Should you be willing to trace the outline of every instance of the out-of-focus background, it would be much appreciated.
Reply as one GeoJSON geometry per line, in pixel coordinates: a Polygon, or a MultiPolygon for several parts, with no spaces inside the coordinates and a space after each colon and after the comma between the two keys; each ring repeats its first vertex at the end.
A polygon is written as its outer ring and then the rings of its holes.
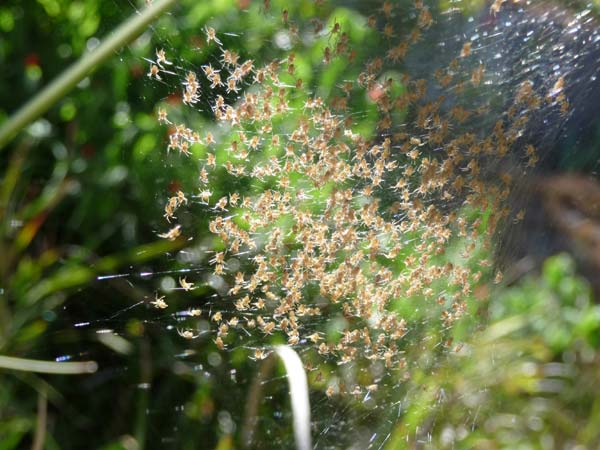
{"type": "MultiPolygon", "coordinates": [[[[199,166],[176,154],[166,155],[167,134],[156,122],[157,104],[181,105],[177,82],[151,80],[147,74],[158,47],[192,67],[221,58],[204,50],[206,24],[218,30],[248,30],[245,37],[224,34],[220,37],[246,57],[268,61],[286,47],[279,13],[265,12],[265,4],[307,19],[314,13],[314,2],[201,1],[185,0],[155,22],[138,40],[121,50],[0,151],[0,355],[60,362],[95,360],[99,371],[83,375],[55,375],[0,369],[0,449],[240,449],[246,402],[259,366],[242,346],[221,353],[210,337],[187,341],[178,334],[179,319],[151,306],[149,302],[166,292],[179,311],[214,301],[215,288],[203,279],[209,271],[201,254],[212,242],[202,208],[193,205],[179,218],[194,239],[167,241],[156,236],[169,228],[163,219],[165,200],[179,190],[195,196],[199,166]],[[181,275],[196,281],[200,288],[190,292],[174,289],[181,275]]],[[[600,312],[588,281],[582,278],[572,255],[561,253],[495,289],[488,303],[457,326],[456,335],[464,348],[455,357],[439,357],[436,338],[421,346],[410,385],[404,379],[378,388],[385,402],[374,405],[364,398],[327,398],[322,380],[310,377],[315,448],[374,448],[551,449],[592,449],[600,446],[600,312]]],[[[90,0],[4,0],[0,5],[0,123],[144,4],[130,2],[90,0]]],[[[293,448],[289,399],[282,369],[278,367],[267,383],[255,432],[256,448],[293,448]]],[[[344,20],[361,55],[376,54],[380,37],[363,28],[369,14],[380,14],[378,3],[348,2],[344,7],[326,2],[327,17],[344,20]]],[[[305,83],[326,98],[345,70],[341,62],[325,71],[310,70],[323,58],[307,49],[295,51],[305,68],[305,83]]],[[[360,97],[350,106],[368,131],[373,129],[374,106],[360,97]]],[[[211,112],[206,107],[195,118],[197,124],[210,124],[211,112]]]]}

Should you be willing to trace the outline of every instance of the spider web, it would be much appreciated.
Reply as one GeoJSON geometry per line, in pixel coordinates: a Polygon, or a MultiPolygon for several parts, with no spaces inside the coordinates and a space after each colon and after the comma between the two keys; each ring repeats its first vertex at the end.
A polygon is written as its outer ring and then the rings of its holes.
{"type": "Polygon", "coordinates": [[[394,2],[300,2],[292,7],[275,1],[175,12],[143,37],[148,88],[156,98],[157,132],[163,139],[150,163],[164,166],[166,177],[157,181],[156,203],[165,213],[154,222],[157,236],[180,243],[179,248],[146,266],[97,278],[94,288],[105,291],[110,298],[124,294],[139,299],[125,308],[108,299],[105,314],[88,316],[79,298],[66,306],[79,321],[67,325],[97,336],[98,349],[60,357],[64,359],[88,355],[100,362],[101,371],[88,384],[103,387],[138,379],[134,397],[142,406],[138,422],[147,424],[149,447],[183,448],[192,439],[200,439],[199,448],[212,448],[251,432],[255,448],[293,448],[291,409],[284,371],[277,367],[263,382],[258,412],[246,408],[258,373],[275,344],[289,344],[302,358],[309,378],[314,448],[447,448],[482,426],[479,398],[486,395],[486,372],[473,372],[473,391],[462,394],[466,409],[461,423],[447,423],[440,412],[452,396],[443,385],[453,367],[479,351],[470,337],[485,328],[488,298],[515,254],[514,227],[527,213],[527,186],[514,181],[551,165],[557,156],[544,148],[568,151],[578,140],[594,75],[581,61],[594,54],[588,9],[575,16],[556,6],[508,4],[483,7],[460,2],[450,4],[394,2]],[[140,367],[124,366],[119,355],[137,354],[140,367]],[[191,34],[184,19],[188,13],[203,27],[191,34]],[[239,62],[228,62],[225,50],[239,53],[239,62]],[[359,253],[362,257],[347,267],[343,265],[359,253]],[[175,180],[165,192],[165,180],[175,180]],[[299,165],[286,171],[287,162],[299,165]]]}

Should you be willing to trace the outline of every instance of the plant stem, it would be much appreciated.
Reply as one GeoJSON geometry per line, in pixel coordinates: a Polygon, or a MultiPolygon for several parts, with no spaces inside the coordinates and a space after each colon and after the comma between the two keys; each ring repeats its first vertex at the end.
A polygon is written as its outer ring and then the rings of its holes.
{"type": "Polygon", "coordinates": [[[0,368],[5,369],[54,374],[85,374],[94,373],[97,369],[97,365],[94,361],[72,362],[60,362],[36,360],[12,357],[4,356],[0,355],[0,368]]]}
{"type": "Polygon", "coordinates": [[[114,52],[126,45],[141,34],[152,21],[174,4],[175,0],[156,0],[140,13],[134,15],[121,25],[102,43],[95,49],[81,57],[77,62],[73,64],[8,119],[0,128],[0,150],[4,148],[22,129],[39,117],[72,89],[97,66],[113,56],[114,52]]]}
{"type": "Polygon", "coordinates": [[[34,450],[43,450],[46,438],[47,420],[47,395],[44,388],[44,390],[38,393],[38,409],[35,432],[33,442],[31,449],[34,450]]]}

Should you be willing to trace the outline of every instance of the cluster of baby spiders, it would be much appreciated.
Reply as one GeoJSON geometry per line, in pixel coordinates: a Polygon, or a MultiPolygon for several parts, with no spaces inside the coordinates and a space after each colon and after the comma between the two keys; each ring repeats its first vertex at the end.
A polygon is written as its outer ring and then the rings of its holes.
{"type": "MultiPolygon", "coordinates": [[[[190,157],[189,145],[205,146],[199,175],[201,202],[213,208],[208,231],[219,237],[224,247],[210,259],[214,274],[228,279],[235,312],[214,311],[209,318],[217,327],[215,345],[225,349],[230,329],[259,330],[265,337],[277,332],[285,336],[289,345],[312,345],[316,352],[344,364],[363,358],[380,362],[388,368],[404,369],[403,340],[415,325],[399,316],[392,306],[398,299],[418,297],[438,305],[440,325],[446,329],[467,312],[466,300],[491,266],[487,260],[473,260],[478,249],[489,247],[498,224],[510,216],[506,202],[513,182],[509,173],[503,173],[499,184],[490,184],[479,163],[484,159],[500,166],[508,160],[530,113],[540,107],[545,98],[527,81],[516,92],[513,106],[485,136],[469,121],[485,112],[485,106],[461,102],[460,94],[467,88],[478,89],[486,80],[485,65],[472,60],[472,43],[467,41],[448,67],[436,71],[431,79],[413,79],[407,73],[398,79],[383,76],[387,64],[398,65],[434,22],[430,9],[420,0],[416,0],[410,13],[418,18],[412,31],[399,33],[392,24],[401,12],[394,2],[384,1],[379,14],[368,18],[367,25],[382,32],[389,49],[369,60],[355,80],[345,80],[332,100],[302,92],[303,80],[297,76],[295,52],[261,66],[251,59],[241,63],[237,52],[223,48],[214,28],[205,28],[207,43],[215,42],[221,52],[220,65],[204,64],[201,68],[213,91],[209,101],[215,120],[232,128],[233,141],[217,143],[210,132],[203,141],[189,126],[171,124],[164,109],[159,109],[158,121],[170,126],[168,148],[190,157]],[[272,180],[271,187],[252,197],[246,192],[231,192],[213,201],[209,175],[221,167],[234,179],[272,180]],[[377,137],[358,134],[349,104],[358,91],[365,94],[378,107],[377,137]],[[339,341],[330,341],[309,326],[309,319],[336,308],[348,322],[339,341]],[[252,270],[228,273],[226,258],[252,252],[252,270]],[[445,262],[442,257],[450,244],[458,242],[462,244],[461,262],[445,262]],[[242,79],[250,86],[233,104],[227,104],[221,90],[238,93],[242,79]],[[442,207],[458,198],[462,207],[480,212],[467,219],[457,210],[442,207]],[[431,97],[441,90],[457,95],[452,109],[444,109],[445,96],[431,97]],[[305,95],[301,114],[292,114],[291,99],[305,95]],[[410,109],[412,118],[406,123],[397,123],[396,112],[410,109]],[[213,148],[223,146],[228,159],[218,161],[213,148]],[[315,201],[312,193],[325,192],[325,201],[315,201]],[[294,83],[282,83],[282,77],[293,77],[294,83]],[[273,157],[260,157],[266,148],[273,157]],[[391,190],[395,200],[386,200],[391,190]],[[229,73],[224,84],[221,74],[229,73]]],[[[356,53],[342,25],[334,22],[323,55],[323,64],[331,64],[338,57],[355,63],[356,53]]],[[[200,99],[196,75],[190,71],[185,77],[183,104],[192,105],[200,99]]],[[[164,213],[168,221],[187,199],[180,193],[169,199],[164,213]]],[[[559,79],[548,96],[563,109],[567,103],[559,79]]],[[[159,79],[161,68],[168,63],[163,52],[151,69],[149,76],[159,79]]],[[[286,9],[282,20],[291,35],[298,34],[300,25],[292,22],[286,9]]],[[[534,146],[526,149],[528,167],[534,167],[538,158],[534,146]]],[[[182,233],[179,224],[161,236],[173,240],[182,233]]],[[[199,335],[185,328],[177,333],[188,340],[199,335]]],[[[322,20],[312,22],[316,35],[323,33],[322,20]]],[[[253,359],[262,360],[269,353],[258,348],[253,359]]],[[[184,290],[192,288],[185,278],[179,281],[184,290]]],[[[375,392],[378,384],[369,384],[365,390],[375,392]]],[[[503,274],[497,271],[495,281],[500,282],[503,274]]],[[[163,307],[157,298],[155,307],[163,307]]]]}

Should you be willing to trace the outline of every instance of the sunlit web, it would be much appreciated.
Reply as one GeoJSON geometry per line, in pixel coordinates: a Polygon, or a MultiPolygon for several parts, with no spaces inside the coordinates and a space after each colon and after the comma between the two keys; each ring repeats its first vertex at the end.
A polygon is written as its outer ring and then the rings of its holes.
{"type": "MultiPolygon", "coordinates": [[[[208,15],[189,42],[176,42],[175,30],[163,25],[151,31],[146,60],[148,89],[160,90],[164,98],[155,108],[157,132],[163,138],[153,160],[176,178],[168,190],[157,185],[157,237],[182,243],[154,266],[99,277],[97,283],[116,283],[141,292],[138,302],[103,317],[74,324],[104,334],[123,334],[123,324],[135,317],[154,336],[171,336],[175,375],[195,378],[198,384],[217,377],[224,407],[215,417],[223,434],[241,432],[247,418],[243,400],[252,394],[252,377],[277,342],[289,345],[299,353],[310,377],[314,447],[391,448],[407,438],[434,449],[438,416],[427,410],[425,423],[403,415],[422,395],[434,396],[436,406],[446,401],[443,389],[430,392],[418,380],[437,371],[449,359],[467,357],[463,344],[474,330],[485,325],[484,313],[491,285],[502,282],[502,271],[494,259],[494,237],[528,213],[507,203],[519,188],[515,181],[544,164],[538,148],[571,136],[567,132],[579,93],[570,88],[589,75],[574,61],[596,48],[569,37],[586,31],[587,11],[568,19],[563,11],[543,5],[495,4],[482,9],[461,2],[446,6],[427,2],[342,3],[317,1],[288,6],[276,2],[242,3],[224,13],[208,15]]],[[[265,383],[261,417],[253,430],[256,441],[277,448],[292,445],[284,375],[274,373],[265,383]]],[[[467,413],[469,426],[476,427],[476,409],[467,413]]],[[[166,22],[173,27],[183,23],[173,15],[166,22]]]]}

